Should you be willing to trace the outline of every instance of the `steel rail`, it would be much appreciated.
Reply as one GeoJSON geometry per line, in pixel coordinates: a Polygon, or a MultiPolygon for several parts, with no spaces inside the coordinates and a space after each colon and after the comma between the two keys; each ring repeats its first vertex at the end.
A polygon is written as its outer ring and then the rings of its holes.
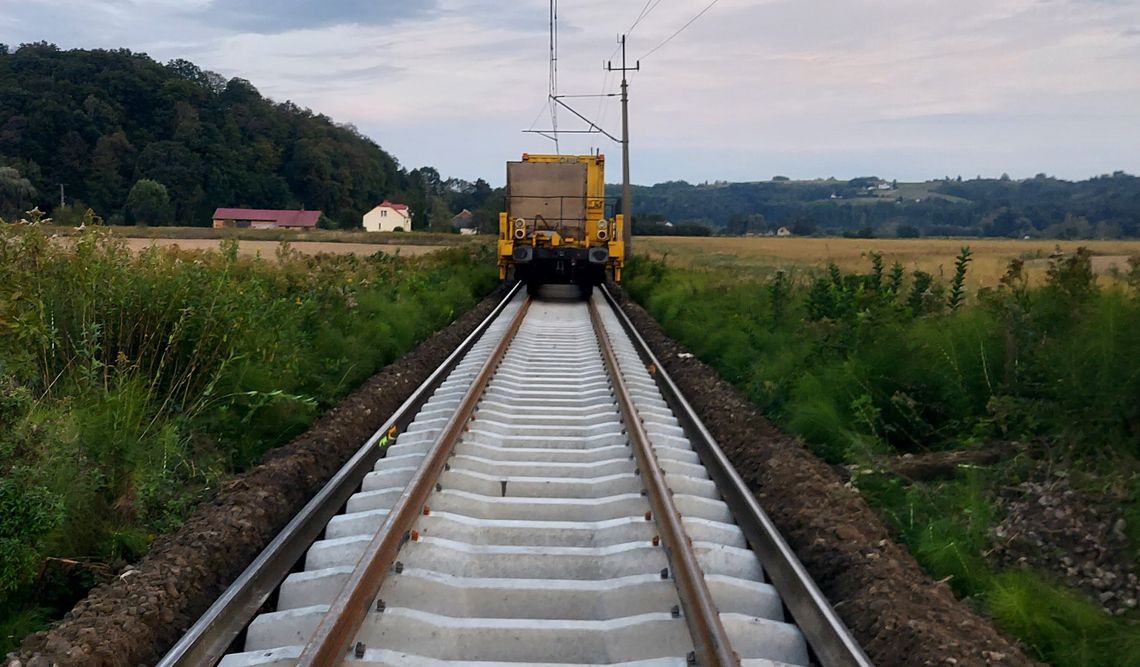
{"type": "Polygon", "coordinates": [[[871,662],[779,531],[675,383],[607,288],[603,285],[601,291],[644,362],[656,368],[654,376],[664,398],[689,437],[694,448],[722,495],[773,584],[780,592],[791,615],[804,634],[823,667],[874,667],[871,662]]]}
{"type": "Polygon", "coordinates": [[[217,664],[232,644],[322,532],[329,521],[337,514],[385,452],[378,444],[392,428],[402,431],[411,423],[422,406],[520,291],[522,285],[517,283],[492,311],[364,444],[353,456],[276,536],[255,559],[159,661],[156,667],[209,667],[217,664]]]}
{"type": "Polygon", "coordinates": [[[384,523],[369,543],[340,593],[335,599],[298,659],[297,667],[331,667],[341,662],[370,609],[415,521],[424,511],[425,505],[459,438],[474,412],[485,388],[518,331],[531,303],[529,297],[518,310],[501,339],[476,376],[456,411],[449,419],[385,519],[384,523]]]}
{"type": "Polygon", "coordinates": [[[622,375],[620,366],[595,303],[592,299],[589,304],[590,316],[626,427],[631,446],[634,451],[665,552],[693,641],[698,664],[708,667],[722,667],[740,664],[739,658],[733,653],[729,639],[693,548],[649,439],[622,375]]]}

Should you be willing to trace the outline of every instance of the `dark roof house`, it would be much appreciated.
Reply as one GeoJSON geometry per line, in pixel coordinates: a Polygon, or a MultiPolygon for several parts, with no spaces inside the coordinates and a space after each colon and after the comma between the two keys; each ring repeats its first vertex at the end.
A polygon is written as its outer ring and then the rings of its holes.
{"type": "Polygon", "coordinates": [[[471,227],[474,214],[470,211],[465,209],[451,219],[451,224],[453,227],[458,229],[471,227]]]}
{"type": "Polygon", "coordinates": [[[322,211],[245,209],[237,208],[218,208],[213,215],[213,228],[282,228],[315,229],[322,211]]]}

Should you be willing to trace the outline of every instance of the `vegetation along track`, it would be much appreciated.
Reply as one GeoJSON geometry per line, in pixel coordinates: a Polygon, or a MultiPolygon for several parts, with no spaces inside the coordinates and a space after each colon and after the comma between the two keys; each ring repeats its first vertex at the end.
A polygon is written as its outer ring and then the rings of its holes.
{"type": "Polygon", "coordinates": [[[604,290],[587,303],[574,299],[527,300],[516,289],[307,506],[161,662],[161,666],[215,664],[225,667],[353,664],[368,665],[471,663],[702,665],[737,664],[870,665],[679,392],[604,290]]]}

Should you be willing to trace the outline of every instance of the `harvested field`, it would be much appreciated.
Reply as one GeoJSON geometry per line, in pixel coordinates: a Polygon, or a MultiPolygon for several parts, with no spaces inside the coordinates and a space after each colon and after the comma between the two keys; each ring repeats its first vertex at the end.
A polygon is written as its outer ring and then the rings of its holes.
{"type": "MultiPolygon", "coordinates": [[[[448,246],[488,243],[494,236],[466,236],[450,233],[416,232],[367,232],[361,229],[343,230],[247,229],[216,229],[209,227],[186,227],[168,226],[158,227],[109,225],[101,227],[117,237],[148,239],[210,239],[214,240],[233,239],[244,241],[271,241],[344,243],[448,246]]],[[[83,230],[74,227],[51,225],[41,225],[40,229],[46,234],[62,237],[79,235],[83,230]]]]}
{"type": "MultiPolygon", "coordinates": [[[[371,255],[377,252],[407,256],[417,256],[441,250],[448,246],[436,245],[381,244],[336,242],[317,242],[299,241],[289,243],[289,249],[308,255],[327,253],[347,255],[371,255]]],[[[177,247],[183,250],[218,250],[222,241],[209,239],[130,238],[125,240],[132,250],[140,251],[152,246],[167,247],[177,247]]],[[[281,246],[281,242],[253,240],[242,240],[239,244],[239,253],[243,256],[259,256],[272,260],[281,246]]]]}
{"type": "Polygon", "coordinates": [[[866,271],[870,264],[869,253],[881,252],[887,265],[897,261],[908,271],[921,270],[947,281],[954,274],[954,259],[963,246],[969,246],[974,256],[966,282],[975,287],[996,285],[1012,259],[1024,259],[1030,276],[1037,284],[1043,281],[1050,257],[1058,248],[1067,255],[1083,245],[1094,253],[1093,268],[1104,281],[1112,280],[1113,271],[1128,272],[1128,257],[1140,256],[1140,241],[1073,241],[986,239],[908,239],[778,238],[771,237],[725,238],[644,237],[637,239],[634,252],[660,258],[665,256],[670,264],[737,270],[786,268],[797,265],[822,268],[832,261],[845,271],[866,271]]]}

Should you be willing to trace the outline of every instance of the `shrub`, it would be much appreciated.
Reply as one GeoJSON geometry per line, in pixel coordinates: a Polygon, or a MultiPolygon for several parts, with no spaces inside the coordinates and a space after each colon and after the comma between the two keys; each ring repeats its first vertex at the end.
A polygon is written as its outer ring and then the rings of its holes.
{"type": "Polygon", "coordinates": [[[1012,263],[999,288],[979,294],[979,307],[969,307],[964,287],[970,256],[965,247],[958,259],[949,297],[931,274],[917,271],[907,281],[899,265],[884,277],[881,261],[872,253],[868,275],[845,274],[837,267],[796,280],[778,272],[760,286],[741,275],[674,269],[658,261],[636,258],[627,274],[627,289],[675,336],[727,378],[742,385],[757,403],[817,444],[830,459],[851,448],[853,440],[872,436],[902,450],[938,448],[983,434],[1019,439],[1061,434],[1069,441],[1095,448],[1111,445],[1140,455],[1140,378],[1132,371],[1140,354],[1140,300],[1118,288],[1099,290],[1089,279],[1087,254],[1056,260],[1047,287],[1031,291],[1019,260],[1012,263]],[[871,401],[858,419],[851,403],[866,393],[871,401]],[[894,300],[905,289],[905,308],[894,300]],[[1018,406],[1016,416],[1004,406],[1018,406]]]}
{"type": "Polygon", "coordinates": [[[126,207],[127,220],[132,224],[140,224],[158,226],[170,224],[172,215],[172,209],[167,189],[164,185],[156,181],[148,179],[141,179],[135,183],[128,195],[126,207]]]}

